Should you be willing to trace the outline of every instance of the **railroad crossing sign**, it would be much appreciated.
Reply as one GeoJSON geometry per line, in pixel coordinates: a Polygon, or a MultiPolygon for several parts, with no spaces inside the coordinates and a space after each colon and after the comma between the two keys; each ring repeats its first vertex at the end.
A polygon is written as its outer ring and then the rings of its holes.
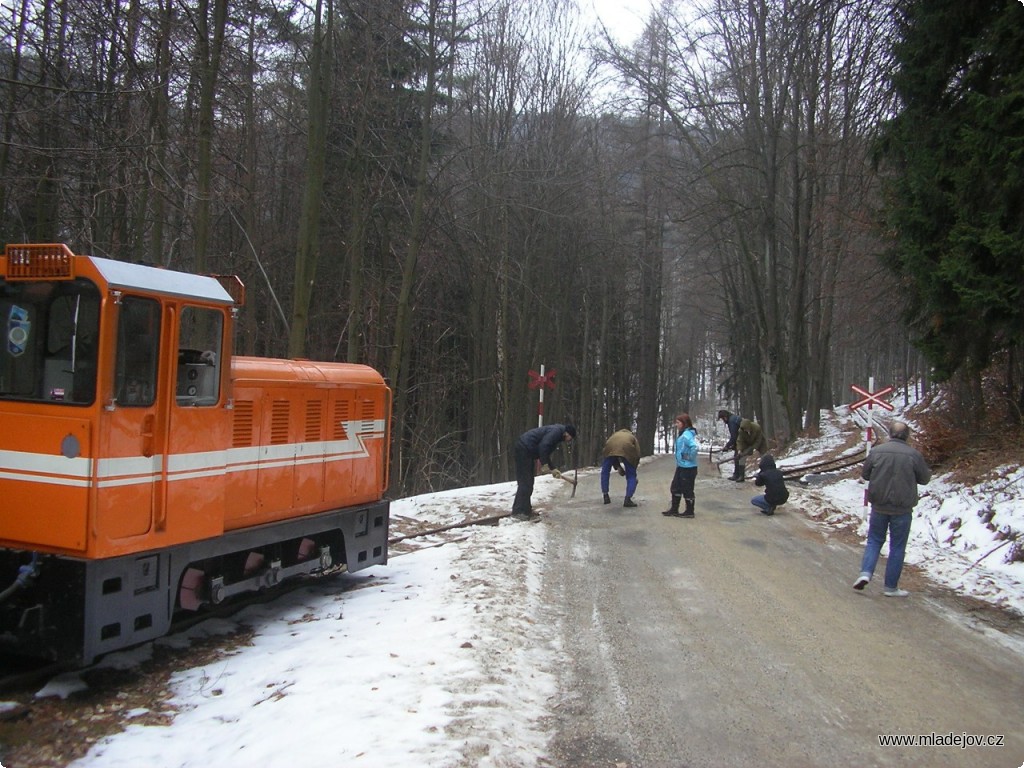
{"type": "Polygon", "coordinates": [[[890,411],[894,411],[894,406],[881,398],[893,391],[894,387],[889,386],[875,392],[870,392],[855,385],[851,385],[851,389],[864,397],[850,406],[851,410],[855,410],[866,405],[870,408],[874,405],[878,405],[890,411]]]}
{"type": "Polygon", "coordinates": [[[545,375],[544,370],[544,366],[542,365],[540,374],[533,370],[529,370],[528,374],[530,378],[529,389],[536,389],[545,387],[549,389],[554,389],[555,385],[554,378],[557,372],[554,368],[550,373],[545,375]]]}
{"type": "MultiPolygon", "coordinates": [[[[894,411],[894,406],[881,398],[893,391],[894,387],[889,386],[874,392],[870,391],[874,388],[874,376],[869,378],[868,390],[866,390],[855,385],[851,385],[851,389],[856,393],[862,396],[861,400],[850,405],[851,411],[866,406],[868,412],[865,430],[865,455],[869,454],[874,440],[873,431],[874,418],[872,411],[874,405],[878,405],[890,411],[894,411]]],[[[867,519],[869,506],[868,489],[865,487],[863,504],[865,512],[865,519],[867,519]]]]}
{"type": "Polygon", "coordinates": [[[554,377],[557,371],[553,369],[547,374],[545,374],[545,368],[542,363],[539,373],[531,369],[527,372],[530,378],[529,389],[539,389],[538,412],[538,427],[543,426],[544,388],[553,389],[555,386],[554,377]]]}

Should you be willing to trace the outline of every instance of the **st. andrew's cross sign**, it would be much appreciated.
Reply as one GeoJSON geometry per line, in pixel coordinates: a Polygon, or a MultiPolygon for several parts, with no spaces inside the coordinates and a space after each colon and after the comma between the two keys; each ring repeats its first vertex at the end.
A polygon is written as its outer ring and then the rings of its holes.
{"type": "Polygon", "coordinates": [[[895,387],[889,386],[875,392],[870,392],[855,385],[851,385],[851,389],[856,393],[862,395],[862,399],[850,405],[851,410],[855,410],[866,405],[870,408],[872,405],[878,405],[890,411],[894,411],[894,406],[880,398],[892,392],[895,387]]]}
{"type": "Polygon", "coordinates": [[[543,363],[540,367],[540,374],[533,370],[529,370],[528,374],[530,378],[529,389],[539,389],[538,412],[538,427],[543,426],[543,415],[544,393],[545,388],[551,389],[555,388],[554,378],[557,371],[553,369],[546,375],[543,363]]]}
{"type": "MultiPolygon", "coordinates": [[[[869,453],[874,439],[873,432],[873,416],[871,412],[874,405],[878,405],[890,411],[894,411],[894,406],[881,398],[893,391],[893,387],[889,386],[875,392],[870,391],[874,386],[874,378],[870,377],[868,391],[852,384],[851,389],[856,393],[862,396],[862,399],[850,405],[851,410],[856,410],[867,405],[868,414],[865,432],[865,456],[869,453]]],[[[866,518],[869,504],[868,489],[865,487],[863,500],[866,518]]]]}

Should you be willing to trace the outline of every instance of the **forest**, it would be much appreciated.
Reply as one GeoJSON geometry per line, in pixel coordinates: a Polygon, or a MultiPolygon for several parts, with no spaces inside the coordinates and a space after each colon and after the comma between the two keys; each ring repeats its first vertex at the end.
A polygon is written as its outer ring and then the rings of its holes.
{"type": "Polygon", "coordinates": [[[541,417],[530,374],[544,366],[554,386],[544,391],[544,423],[572,420],[580,433],[574,462],[591,465],[614,429],[633,428],[646,454],[663,449],[677,412],[710,419],[722,407],[759,421],[776,446],[818,429],[820,411],[855,399],[850,385],[929,386],[934,379],[958,383],[963,413],[990,410],[1019,424],[1024,397],[1024,173],[1024,7],[1015,0],[925,3],[918,0],[669,0],[653,5],[637,39],[622,40],[567,0],[3,0],[0,22],[0,233],[4,242],[64,242],[77,252],[195,272],[239,274],[248,289],[235,347],[242,354],[359,362],[380,369],[394,391],[392,492],[395,496],[510,479],[512,442],[541,417]]]}

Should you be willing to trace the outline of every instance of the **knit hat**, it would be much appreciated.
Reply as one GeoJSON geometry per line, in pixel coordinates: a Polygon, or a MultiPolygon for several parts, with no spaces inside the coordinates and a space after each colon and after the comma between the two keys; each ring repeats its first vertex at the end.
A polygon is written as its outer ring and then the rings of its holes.
{"type": "Polygon", "coordinates": [[[575,439],[577,432],[575,426],[571,424],[567,424],[564,428],[565,429],[565,433],[569,435],[573,439],[575,439]]]}

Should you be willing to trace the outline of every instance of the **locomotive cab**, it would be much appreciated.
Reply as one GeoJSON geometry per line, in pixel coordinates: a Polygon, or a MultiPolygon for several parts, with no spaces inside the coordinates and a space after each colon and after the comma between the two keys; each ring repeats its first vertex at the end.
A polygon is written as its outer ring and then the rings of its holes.
{"type": "Polygon", "coordinates": [[[352,570],[387,561],[387,429],[391,395],[379,374],[364,366],[233,357],[231,341],[234,318],[245,292],[237,278],[204,276],[74,254],[64,245],[9,245],[0,261],[0,319],[7,327],[0,357],[0,645],[78,663],[167,633],[176,610],[196,610],[236,593],[270,586],[290,575],[318,572],[338,563],[352,570]]]}

